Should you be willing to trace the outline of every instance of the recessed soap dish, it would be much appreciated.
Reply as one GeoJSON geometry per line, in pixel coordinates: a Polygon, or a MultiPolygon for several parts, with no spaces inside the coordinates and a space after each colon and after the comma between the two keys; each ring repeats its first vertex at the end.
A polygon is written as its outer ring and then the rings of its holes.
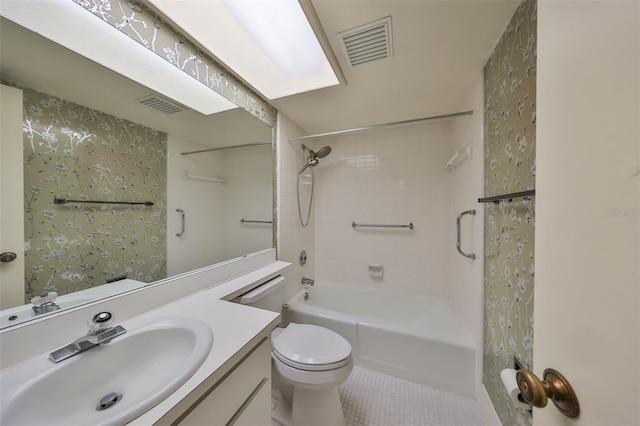
{"type": "Polygon", "coordinates": [[[383,264],[369,264],[368,267],[368,275],[372,277],[379,278],[383,276],[383,264]]]}

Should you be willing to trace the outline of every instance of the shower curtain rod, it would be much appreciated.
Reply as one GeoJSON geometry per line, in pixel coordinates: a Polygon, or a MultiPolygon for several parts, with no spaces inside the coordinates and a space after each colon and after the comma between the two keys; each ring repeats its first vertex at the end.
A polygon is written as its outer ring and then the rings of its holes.
{"type": "Polygon", "coordinates": [[[387,123],[349,129],[317,134],[296,137],[288,139],[291,141],[295,141],[315,138],[328,136],[332,136],[362,131],[381,129],[391,127],[421,123],[422,122],[440,119],[452,118],[473,115],[473,110],[460,112],[448,114],[401,121],[387,123]]]}
{"type": "Polygon", "coordinates": [[[181,155],[186,155],[202,153],[220,150],[232,149],[239,148],[255,146],[263,145],[267,144],[271,144],[274,142],[270,141],[266,141],[264,142],[260,142],[238,145],[233,146],[219,147],[206,149],[181,153],[181,155]]]}

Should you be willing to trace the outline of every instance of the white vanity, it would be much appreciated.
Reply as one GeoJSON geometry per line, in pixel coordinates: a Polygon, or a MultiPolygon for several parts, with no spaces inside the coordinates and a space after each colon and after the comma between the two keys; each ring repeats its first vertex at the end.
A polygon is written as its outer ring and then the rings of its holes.
{"type": "MultiPolygon", "coordinates": [[[[270,425],[271,359],[270,332],[281,320],[277,313],[233,303],[227,301],[280,274],[290,264],[275,260],[275,250],[266,251],[211,268],[206,268],[139,290],[6,329],[0,332],[2,374],[20,368],[21,363],[35,357],[45,369],[71,362],[76,358],[82,357],[84,352],[57,364],[47,359],[49,353],[64,346],[87,333],[87,322],[95,312],[109,311],[115,316],[114,325],[122,325],[132,337],[142,324],[160,322],[167,318],[184,317],[197,320],[210,328],[213,336],[213,345],[200,366],[183,384],[161,401],[126,424],[133,425],[158,425],[181,424],[185,425],[222,424],[270,425]]],[[[3,385],[3,412],[14,398],[3,385]]],[[[49,424],[65,423],[52,414],[49,424]]],[[[117,336],[111,344],[117,344],[117,336]]]]}

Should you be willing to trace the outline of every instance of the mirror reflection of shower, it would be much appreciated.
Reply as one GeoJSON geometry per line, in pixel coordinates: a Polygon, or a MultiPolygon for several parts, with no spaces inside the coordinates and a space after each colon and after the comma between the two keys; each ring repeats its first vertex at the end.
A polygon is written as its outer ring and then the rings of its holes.
{"type": "Polygon", "coordinates": [[[303,154],[308,150],[308,157],[306,158],[305,163],[300,169],[297,176],[297,196],[299,217],[301,225],[305,227],[308,225],[313,201],[314,183],[314,177],[313,168],[319,164],[319,160],[329,155],[331,151],[331,147],[325,146],[315,152],[303,144],[302,147],[303,154]],[[310,175],[311,191],[306,216],[306,220],[303,219],[300,196],[300,191],[301,177],[303,172],[308,169],[311,171],[310,175]]]}

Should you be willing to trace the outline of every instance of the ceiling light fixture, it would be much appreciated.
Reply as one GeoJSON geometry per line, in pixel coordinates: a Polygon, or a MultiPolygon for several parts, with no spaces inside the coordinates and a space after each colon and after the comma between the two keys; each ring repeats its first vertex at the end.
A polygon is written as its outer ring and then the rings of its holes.
{"type": "Polygon", "coordinates": [[[13,1],[1,1],[0,6],[0,14],[6,18],[120,74],[137,82],[177,102],[203,114],[208,115],[236,108],[236,105],[183,71],[172,65],[156,54],[105,22],[98,19],[85,9],[71,1],[39,1],[35,2],[13,1]]]}
{"type": "Polygon", "coordinates": [[[199,1],[149,0],[158,11],[181,28],[220,61],[269,99],[273,99],[336,85],[341,82],[328,60],[298,0],[243,0],[199,1]]]}
{"type": "Polygon", "coordinates": [[[297,1],[258,1],[250,2],[244,1],[224,0],[225,4],[241,25],[284,73],[294,76],[302,76],[318,72],[322,65],[324,53],[297,1]]]}

